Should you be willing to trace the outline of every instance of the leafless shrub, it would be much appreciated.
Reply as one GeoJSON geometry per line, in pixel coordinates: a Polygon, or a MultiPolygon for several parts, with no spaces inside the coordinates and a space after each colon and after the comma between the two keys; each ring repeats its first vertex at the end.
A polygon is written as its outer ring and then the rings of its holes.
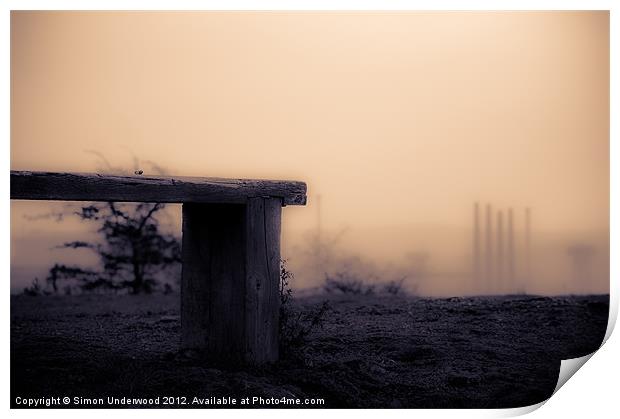
{"type": "Polygon", "coordinates": [[[157,215],[164,208],[163,204],[142,203],[135,205],[108,202],[87,204],[73,213],[82,220],[96,225],[100,240],[94,241],[85,241],[79,240],[65,243],[57,247],[68,249],[84,249],[94,252],[100,259],[100,269],[87,269],[77,266],[54,265],[50,270],[47,281],[54,291],[58,292],[58,282],[70,280],[77,282],[83,291],[103,290],[114,291],[125,289],[134,294],[152,291],[156,284],[155,273],[181,262],[179,239],[171,234],[165,234],[160,230],[157,215]]]}
{"type": "Polygon", "coordinates": [[[34,279],[29,287],[25,287],[23,291],[24,295],[33,296],[38,296],[43,294],[43,291],[39,283],[39,282],[38,278],[34,278],[34,279]]]}
{"type": "Polygon", "coordinates": [[[337,272],[333,274],[325,274],[325,279],[324,290],[329,293],[335,293],[357,295],[371,295],[375,293],[376,285],[368,284],[362,279],[353,274],[342,272],[337,272]]]}
{"type": "Polygon", "coordinates": [[[384,284],[382,288],[385,293],[395,296],[405,294],[405,291],[403,287],[404,282],[406,278],[407,277],[402,277],[401,279],[395,280],[391,280],[384,284]]]}
{"type": "Polygon", "coordinates": [[[377,279],[371,279],[363,278],[353,273],[345,272],[337,272],[333,274],[326,274],[323,288],[327,293],[334,294],[357,295],[377,295],[386,294],[392,296],[397,296],[406,294],[404,283],[407,277],[403,276],[398,279],[390,280],[386,282],[382,282],[377,279]]]}
{"type": "Polygon", "coordinates": [[[329,309],[328,301],[324,301],[318,308],[308,311],[301,310],[299,307],[295,307],[293,303],[292,289],[290,287],[290,283],[294,278],[293,274],[286,269],[286,261],[281,261],[280,276],[280,315],[279,330],[280,354],[284,357],[289,357],[295,354],[295,350],[303,346],[307,341],[310,334],[316,329],[322,327],[325,320],[325,316],[329,309]]]}

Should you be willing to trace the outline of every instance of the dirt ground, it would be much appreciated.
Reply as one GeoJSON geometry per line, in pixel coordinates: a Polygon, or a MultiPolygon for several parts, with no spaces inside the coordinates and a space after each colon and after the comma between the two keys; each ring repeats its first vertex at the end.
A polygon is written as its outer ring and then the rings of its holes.
{"type": "Polygon", "coordinates": [[[178,294],[142,296],[83,295],[79,296],[11,296],[11,405],[16,408],[15,397],[154,397],[158,396],[207,397],[323,398],[325,405],[305,407],[406,408],[456,408],[517,407],[537,403],[549,397],[556,385],[561,359],[580,357],[598,349],[605,334],[608,314],[608,296],[562,297],[551,298],[526,296],[432,299],[368,296],[306,297],[295,301],[301,311],[313,311],[327,298],[330,306],[322,329],[314,330],[305,346],[296,349],[288,358],[270,366],[240,370],[225,369],[178,350],[180,327],[178,294]]]}

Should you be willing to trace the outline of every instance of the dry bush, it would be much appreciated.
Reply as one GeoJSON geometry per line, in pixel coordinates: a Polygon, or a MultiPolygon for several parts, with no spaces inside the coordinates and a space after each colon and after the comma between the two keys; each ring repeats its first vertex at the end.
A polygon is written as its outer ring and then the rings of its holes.
{"type": "Polygon", "coordinates": [[[329,305],[326,300],[319,306],[311,310],[303,310],[294,304],[290,283],[294,278],[293,274],[286,269],[286,261],[281,261],[280,276],[280,302],[279,337],[280,353],[282,357],[286,358],[295,356],[297,350],[301,348],[308,340],[309,335],[316,329],[322,327],[329,309],[329,305]]]}

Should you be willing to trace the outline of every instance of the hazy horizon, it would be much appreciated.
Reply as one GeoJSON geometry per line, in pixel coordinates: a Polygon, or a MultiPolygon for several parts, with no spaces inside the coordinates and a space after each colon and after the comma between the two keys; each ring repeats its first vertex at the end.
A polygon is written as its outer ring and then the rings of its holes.
{"type": "MultiPolygon", "coordinates": [[[[418,292],[428,295],[462,295],[485,291],[471,282],[472,240],[472,208],[475,201],[498,209],[515,208],[517,264],[522,264],[523,210],[532,208],[532,267],[537,278],[527,278],[527,291],[545,294],[576,292],[609,292],[609,13],[605,11],[553,12],[50,12],[12,11],[11,16],[11,170],[33,170],[130,173],[139,168],[152,175],[162,168],[170,175],[290,179],[308,182],[308,206],[283,208],[283,257],[288,259],[301,287],[320,285],[324,269],[308,256],[313,234],[319,228],[327,238],[347,228],[334,250],[334,270],[356,255],[373,263],[372,271],[393,277],[412,269],[407,254],[426,254],[428,276],[418,280],[418,292]],[[580,244],[594,247],[595,255],[589,263],[590,277],[575,285],[567,248],[580,244]],[[111,167],[97,156],[104,155],[111,167]]],[[[57,204],[11,201],[11,290],[17,292],[58,256],[49,244],[85,231],[79,222],[33,221],[23,217],[46,212],[57,204]]],[[[178,207],[169,228],[178,232],[178,207]]]]}

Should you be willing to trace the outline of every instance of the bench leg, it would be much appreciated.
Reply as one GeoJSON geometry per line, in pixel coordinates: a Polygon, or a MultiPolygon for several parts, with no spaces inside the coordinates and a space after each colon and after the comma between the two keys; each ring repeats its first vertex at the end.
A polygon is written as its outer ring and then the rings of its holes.
{"type": "Polygon", "coordinates": [[[281,204],[280,198],[250,198],[247,204],[183,204],[182,280],[181,285],[181,333],[182,347],[204,351],[211,361],[229,364],[258,364],[278,360],[279,284],[281,204]]]}

